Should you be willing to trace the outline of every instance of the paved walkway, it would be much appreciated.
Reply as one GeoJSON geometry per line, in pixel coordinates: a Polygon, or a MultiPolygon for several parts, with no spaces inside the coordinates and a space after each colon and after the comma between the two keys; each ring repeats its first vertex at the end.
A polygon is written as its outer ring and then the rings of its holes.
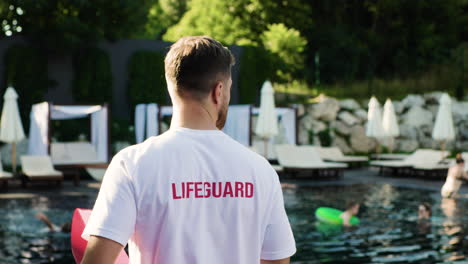
{"type": "MultiPolygon", "coordinates": [[[[365,168],[360,169],[354,169],[345,171],[343,178],[330,180],[319,180],[301,179],[297,180],[289,179],[281,180],[285,183],[296,184],[302,186],[348,185],[361,184],[390,184],[394,186],[430,190],[439,192],[444,182],[440,180],[427,180],[419,178],[409,178],[397,177],[379,176],[377,170],[365,168]]],[[[0,189],[0,199],[11,199],[30,198],[40,196],[45,196],[50,198],[59,197],[61,198],[68,197],[86,196],[92,198],[96,197],[101,183],[91,180],[82,180],[80,186],[74,186],[72,181],[64,181],[62,187],[57,187],[53,185],[41,184],[30,185],[26,188],[22,188],[18,181],[11,183],[8,189],[0,189]]],[[[468,184],[465,183],[460,190],[459,194],[463,198],[468,198],[468,184]]]]}

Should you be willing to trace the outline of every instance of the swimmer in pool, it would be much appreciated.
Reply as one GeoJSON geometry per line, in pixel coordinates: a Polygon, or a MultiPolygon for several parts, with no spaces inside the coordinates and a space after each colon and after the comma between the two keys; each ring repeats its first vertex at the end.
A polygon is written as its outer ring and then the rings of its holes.
{"type": "Polygon", "coordinates": [[[418,207],[418,220],[430,220],[430,218],[432,214],[430,205],[427,203],[421,203],[418,207]]]}
{"type": "Polygon", "coordinates": [[[447,176],[446,181],[441,190],[441,194],[443,198],[454,198],[457,194],[462,184],[462,180],[467,180],[468,178],[468,173],[464,170],[465,162],[460,153],[456,155],[456,164],[452,167],[449,170],[447,176]]]}
{"type": "Polygon", "coordinates": [[[360,206],[361,205],[357,202],[351,201],[353,202],[349,202],[346,208],[346,212],[345,210],[340,216],[342,218],[343,222],[343,226],[349,227],[351,226],[350,221],[352,217],[357,215],[359,211],[360,206]]]}
{"type": "Polygon", "coordinates": [[[69,222],[64,223],[61,227],[60,225],[60,227],[52,223],[48,217],[44,214],[42,213],[38,213],[34,216],[39,220],[42,221],[48,227],[50,232],[59,232],[70,233],[71,231],[71,223],[69,222]]]}

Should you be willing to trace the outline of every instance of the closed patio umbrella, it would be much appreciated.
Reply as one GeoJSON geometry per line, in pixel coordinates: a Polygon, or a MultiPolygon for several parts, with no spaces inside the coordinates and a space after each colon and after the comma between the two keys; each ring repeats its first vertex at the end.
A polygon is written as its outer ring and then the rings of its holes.
{"type": "Polygon", "coordinates": [[[455,139],[455,131],[453,123],[451,105],[451,100],[448,94],[444,93],[441,97],[439,101],[439,107],[434,126],[432,133],[432,138],[440,142],[442,151],[444,151],[446,142],[455,139]]]}
{"type": "Polygon", "coordinates": [[[277,115],[275,109],[274,95],[274,91],[272,85],[269,81],[265,81],[263,85],[261,91],[261,98],[259,114],[255,131],[256,135],[262,138],[264,141],[265,146],[264,151],[265,157],[267,157],[267,148],[268,140],[278,134],[278,126],[277,115]]]}
{"type": "Polygon", "coordinates": [[[393,143],[394,137],[400,136],[399,135],[399,128],[398,123],[393,105],[391,99],[387,99],[384,105],[384,111],[382,121],[382,125],[384,132],[385,136],[389,139],[389,149],[392,153],[394,141],[393,143]]]}
{"type": "Polygon", "coordinates": [[[20,141],[25,138],[25,136],[19,112],[18,108],[17,101],[18,96],[16,92],[12,87],[8,87],[4,95],[4,101],[0,123],[0,140],[7,143],[12,144],[12,162],[13,172],[16,172],[16,144],[20,141]]]}
{"type": "Polygon", "coordinates": [[[385,137],[385,133],[382,124],[382,115],[380,105],[377,99],[373,96],[370,100],[368,106],[368,120],[366,130],[366,136],[375,138],[377,142],[377,153],[380,152],[379,149],[380,145],[379,144],[379,139],[383,138],[385,137]]]}

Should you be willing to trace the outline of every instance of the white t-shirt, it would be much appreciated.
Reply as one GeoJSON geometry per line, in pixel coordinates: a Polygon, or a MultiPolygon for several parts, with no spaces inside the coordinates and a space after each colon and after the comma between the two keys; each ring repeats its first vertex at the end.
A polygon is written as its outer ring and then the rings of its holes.
{"type": "Polygon", "coordinates": [[[107,238],[124,245],[129,243],[129,254],[131,263],[224,264],[258,264],[260,259],[271,260],[282,259],[292,256],[296,251],[294,239],[284,207],[282,191],[277,174],[264,158],[249,150],[219,130],[195,130],[184,128],[175,128],[157,137],[153,137],[140,144],[124,149],[114,157],[106,173],[90,219],[83,233],[84,238],[94,235],[107,238]]]}

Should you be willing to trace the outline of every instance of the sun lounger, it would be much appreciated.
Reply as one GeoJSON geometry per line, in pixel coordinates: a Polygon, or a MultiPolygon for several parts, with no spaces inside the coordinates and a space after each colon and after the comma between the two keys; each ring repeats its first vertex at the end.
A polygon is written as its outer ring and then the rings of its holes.
{"type": "Polygon", "coordinates": [[[327,175],[332,174],[336,176],[340,176],[343,169],[347,168],[347,163],[329,162],[324,162],[316,151],[313,146],[306,146],[284,145],[276,145],[276,151],[278,155],[278,161],[285,171],[291,171],[295,172],[300,171],[309,171],[313,174],[323,175],[327,175]]]}
{"type": "Polygon", "coordinates": [[[326,161],[336,162],[353,163],[363,163],[368,161],[368,157],[364,156],[352,156],[344,155],[341,150],[337,147],[314,147],[319,154],[322,159],[326,161]]]}
{"type": "Polygon", "coordinates": [[[383,154],[372,154],[371,157],[372,159],[383,160],[403,160],[410,156],[410,154],[406,154],[390,153],[387,153],[383,154]]]}
{"type": "Polygon", "coordinates": [[[51,144],[51,158],[54,165],[58,170],[74,176],[75,185],[79,185],[80,173],[80,169],[84,168],[91,171],[90,175],[92,176],[99,175],[95,179],[99,181],[101,180],[100,175],[102,174],[101,170],[105,170],[108,166],[107,162],[99,160],[94,146],[88,142],[55,142],[51,144]]]}
{"type": "Polygon", "coordinates": [[[371,161],[369,165],[381,168],[380,169],[380,173],[384,173],[386,169],[398,174],[402,172],[407,174],[411,174],[411,170],[415,167],[424,168],[428,168],[432,166],[436,166],[442,159],[448,155],[448,152],[437,151],[430,149],[419,149],[413,153],[403,160],[399,161],[371,161]]]}
{"type": "Polygon", "coordinates": [[[63,173],[54,169],[50,156],[21,156],[22,170],[24,177],[23,185],[26,185],[26,180],[31,181],[53,181],[61,184],[63,177],[63,173]]]}

